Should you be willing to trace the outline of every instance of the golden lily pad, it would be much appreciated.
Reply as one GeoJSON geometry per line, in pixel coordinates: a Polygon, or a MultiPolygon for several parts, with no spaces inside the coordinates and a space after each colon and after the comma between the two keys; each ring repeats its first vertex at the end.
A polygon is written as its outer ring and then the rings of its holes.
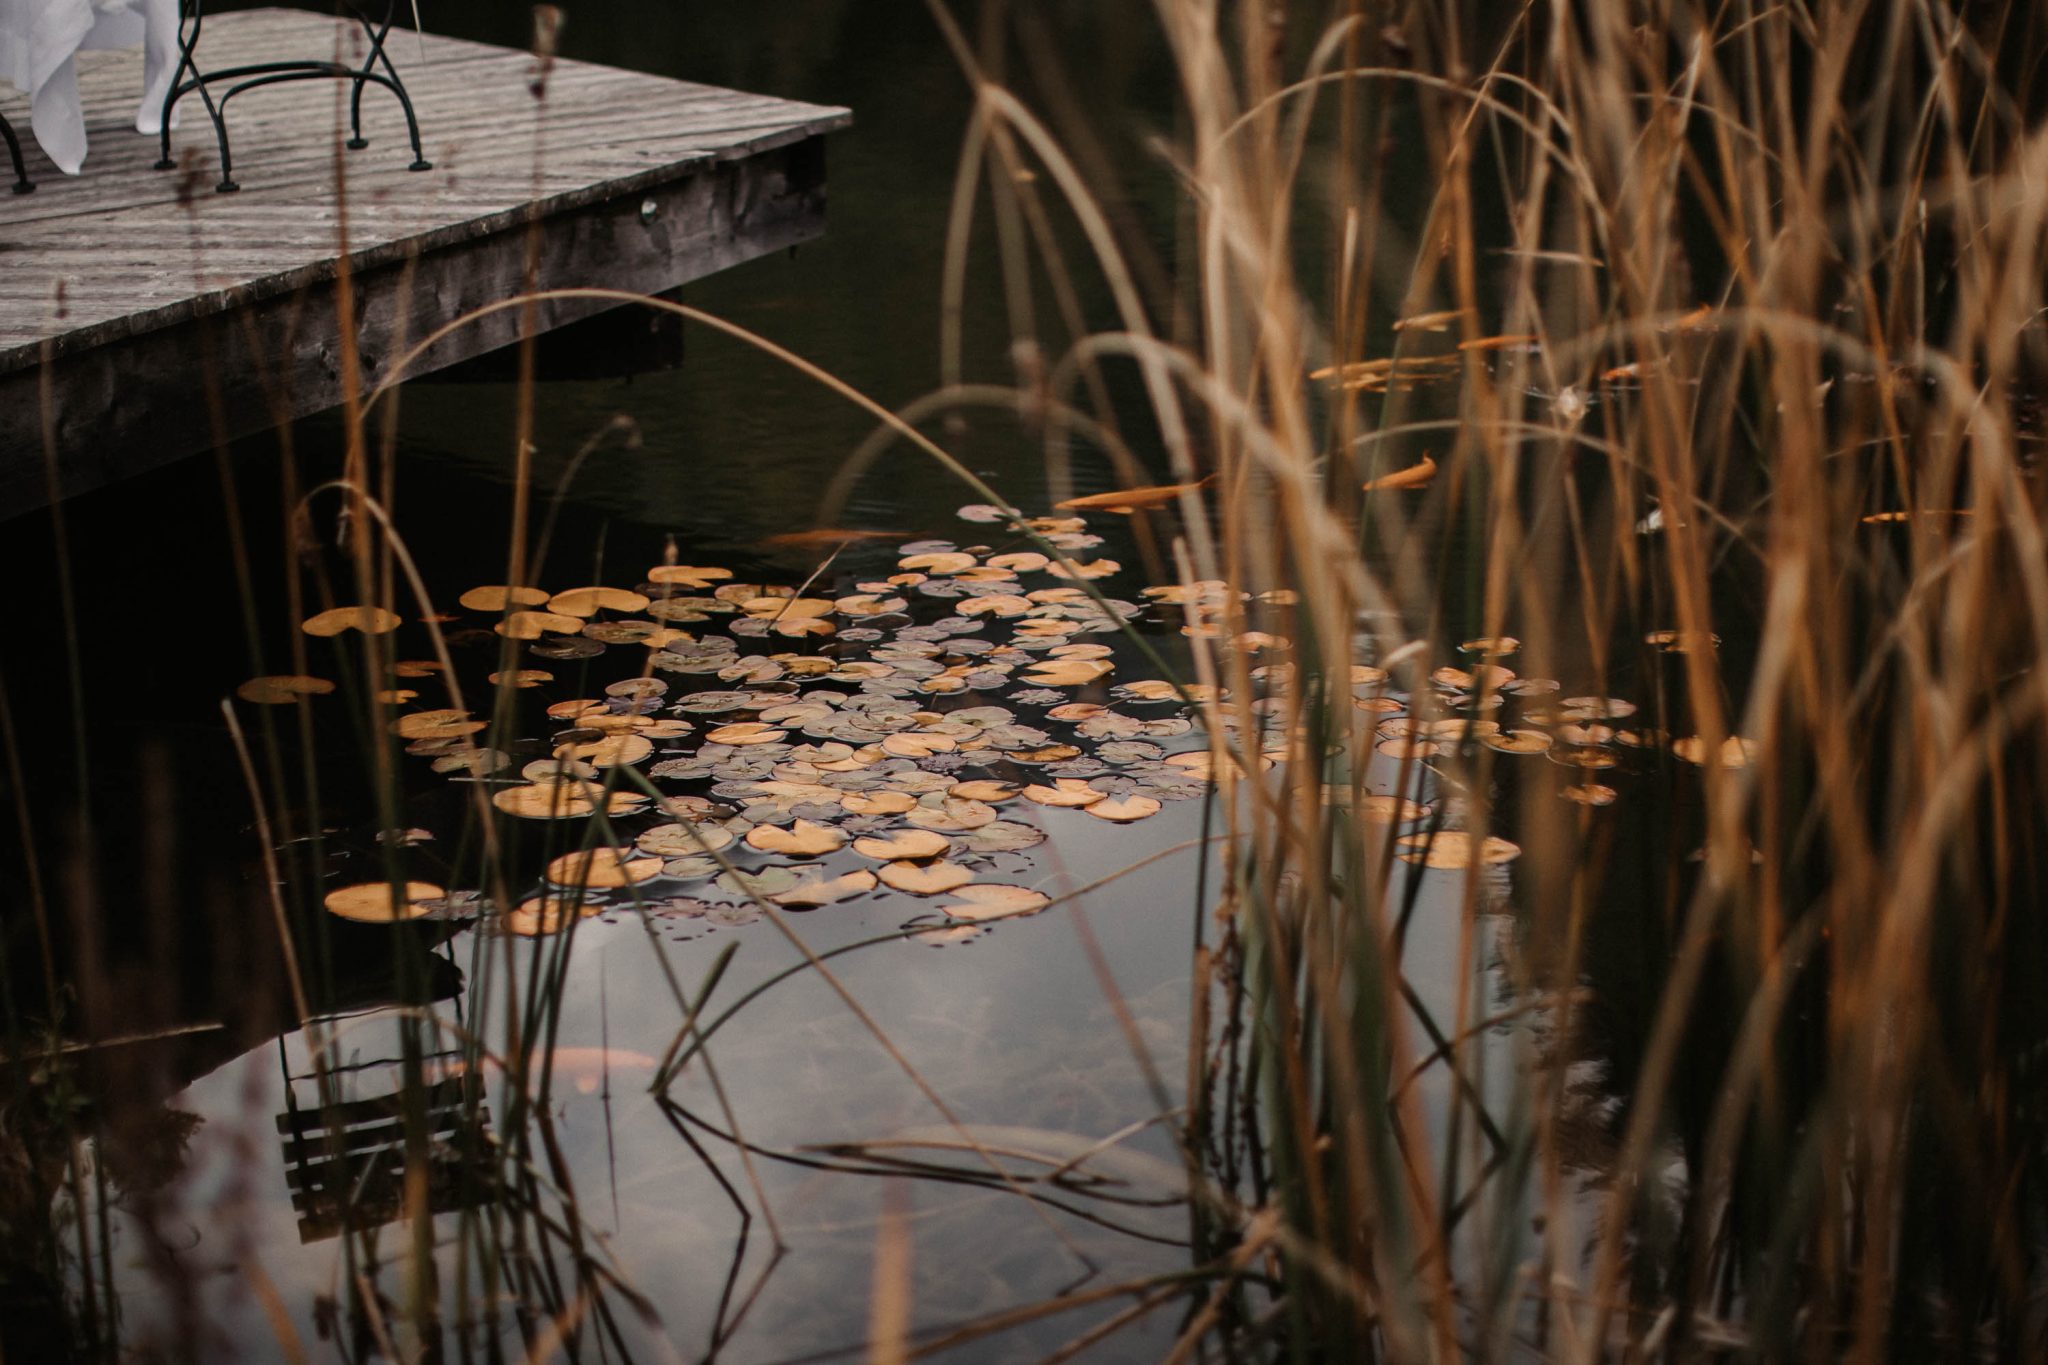
{"type": "Polygon", "coordinates": [[[973,881],[974,872],[956,864],[941,862],[922,864],[906,861],[886,863],[878,872],[879,880],[888,887],[911,894],[923,896],[935,895],[957,890],[973,881]]]}
{"type": "Polygon", "coordinates": [[[383,634],[397,629],[403,620],[395,613],[379,606],[342,606],[321,612],[305,620],[300,627],[306,634],[317,637],[333,637],[349,630],[356,630],[366,634],[383,634]]]}
{"type": "Polygon", "coordinates": [[[699,855],[725,848],[735,842],[736,837],[731,830],[721,825],[702,823],[691,824],[669,823],[644,830],[635,837],[636,846],[647,853],[673,858],[699,855]]]}
{"type": "Polygon", "coordinates": [[[1049,902],[1049,898],[1040,892],[1009,884],[972,884],[960,888],[956,893],[957,901],[940,906],[941,912],[955,919],[977,921],[1029,915],[1043,909],[1049,902]]]}
{"type": "Polygon", "coordinates": [[[1521,754],[1541,753],[1550,749],[1554,743],[1551,737],[1538,730],[1528,729],[1514,729],[1486,735],[1481,739],[1488,747],[1504,753],[1521,754]]]}
{"type": "Polygon", "coordinates": [[[653,877],[661,871],[663,859],[657,856],[626,859],[620,849],[598,848],[564,854],[550,861],[545,870],[545,879],[554,884],[589,889],[616,889],[653,877]]]}
{"type": "Polygon", "coordinates": [[[933,754],[953,752],[958,748],[956,741],[944,735],[921,733],[913,731],[900,731],[889,735],[883,740],[881,746],[885,753],[898,757],[914,759],[927,757],[933,754]]]}
{"type": "Polygon", "coordinates": [[[328,893],[324,899],[325,909],[339,917],[361,923],[390,923],[413,919],[428,912],[429,907],[421,903],[442,899],[447,894],[443,888],[432,883],[409,881],[401,885],[384,882],[363,883],[342,887],[328,893]]]}
{"type": "Polygon", "coordinates": [[[703,738],[708,743],[742,746],[779,742],[787,736],[784,730],[758,722],[738,722],[717,727],[707,732],[703,738]]]}
{"type": "Polygon", "coordinates": [[[520,610],[511,612],[492,628],[499,634],[513,639],[534,640],[546,633],[573,635],[581,632],[584,623],[577,617],[543,611],[520,610]]]}
{"type": "Polygon", "coordinates": [[[596,908],[574,901],[551,897],[535,897],[524,902],[502,918],[501,927],[507,932],[524,937],[532,937],[559,932],[563,926],[577,917],[596,913],[596,908]]]}
{"type": "Polygon", "coordinates": [[[843,808],[855,815],[878,815],[903,814],[916,808],[917,802],[913,796],[902,792],[878,791],[869,793],[848,793],[840,799],[843,808]]]}
{"type": "Polygon", "coordinates": [[[547,599],[547,610],[552,613],[586,619],[601,610],[628,613],[644,611],[650,604],[650,599],[639,592],[599,586],[591,586],[566,590],[547,599]]]}
{"type": "Polygon", "coordinates": [[[1085,807],[1085,813],[1094,818],[1116,823],[1127,823],[1146,818],[1159,812],[1162,806],[1160,801],[1139,794],[1121,798],[1105,799],[1085,807]]]}
{"type": "Polygon", "coordinates": [[[1111,576],[1121,570],[1121,565],[1117,561],[1106,559],[1091,561],[1069,561],[1065,563],[1055,561],[1048,564],[1045,571],[1052,577],[1070,580],[1091,580],[1111,576]]]}
{"type": "Polygon", "coordinates": [[[676,565],[659,565],[648,570],[647,579],[650,583],[699,589],[709,588],[714,582],[732,579],[732,570],[725,568],[676,565]]]}
{"type": "Polygon", "coordinates": [[[854,841],[853,849],[862,856],[886,862],[930,859],[948,852],[952,846],[950,840],[935,831],[912,829],[893,832],[886,837],[876,836],[863,837],[854,841]]]}
{"type": "MultiPolygon", "coordinates": [[[[546,782],[503,788],[492,795],[493,806],[506,814],[529,819],[561,819],[587,816],[595,812],[601,788],[573,782],[546,782]]],[[[605,798],[607,813],[613,815],[630,815],[646,803],[644,794],[633,791],[616,791],[605,798]]]]}
{"type": "Polygon", "coordinates": [[[977,562],[974,555],[962,552],[931,552],[909,555],[899,560],[899,567],[908,570],[921,570],[936,575],[953,575],[974,567],[977,562]]]}
{"type": "Polygon", "coordinates": [[[1565,787],[1562,792],[1564,798],[1582,805],[1602,807],[1612,804],[1619,796],[1615,788],[1593,783],[1565,787]]]}
{"type": "Polygon", "coordinates": [[[488,681],[494,686],[507,684],[516,689],[528,689],[536,687],[542,683],[552,681],[555,675],[545,670],[523,669],[510,672],[494,672],[488,675],[488,681]]]}
{"type": "Polygon", "coordinates": [[[653,743],[641,734],[621,733],[600,740],[556,746],[553,752],[557,758],[582,760],[597,768],[628,766],[642,762],[653,753],[653,743]]]}
{"type": "Polygon", "coordinates": [[[1491,836],[1476,840],[1469,832],[1458,830],[1440,830],[1432,834],[1417,834],[1405,836],[1397,840],[1402,860],[1412,863],[1424,863],[1431,868],[1446,869],[1466,868],[1477,865],[1506,863],[1519,856],[1521,848],[1507,839],[1491,836]]]}
{"type": "MultiPolygon", "coordinates": [[[[1730,735],[1721,745],[1715,758],[1717,765],[1723,768],[1744,768],[1762,751],[1757,741],[1730,735]]],[[[1698,766],[1706,766],[1709,760],[1708,746],[1702,737],[1691,736],[1675,740],[1672,745],[1673,753],[1683,760],[1698,766]]]]}
{"type": "Polygon", "coordinates": [[[1096,659],[1060,659],[1041,662],[1032,666],[1021,675],[1024,681],[1036,686],[1064,687],[1085,685],[1096,681],[1112,672],[1112,666],[1108,661],[1096,659]]]}
{"type": "Polygon", "coordinates": [[[877,875],[865,869],[857,869],[829,879],[813,877],[800,882],[794,887],[768,897],[778,904],[795,908],[810,908],[838,902],[873,890],[877,883],[877,875]]]}
{"type": "Polygon", "coordinates": [[[1090,786],[1082,779],[1062,778],[1050,786],[1035,784],[1027,785],[1020,793],[1024,798],[1040,805],[1052,807],[1087,808],[1107,799],[1107,794],[1090,786]]]}
{"type": "Polygon", "coordinates": [[[1011,784],[992,780],[972,780],[953,784],[948,790],[949,795],[962,799],[982,802],[993,805],[1014,799],[1019,795],[1019,789],[1011,784]]]}
{"type": "Polygon", "coordinates": [[[392,664],[392,673],[399,678],[421,678],[433,676],[443,671],[443,665],[437,660],[404,660],[392,664]]]}
{"type": "Polygon", "coordinates": [[[949,833],[976,829],[995,821],[999,816],[993,807],[981,802],[948,798],[937,806],[920,805],[905,816],[906,822],[923,829],[949,833]]]}
{"type": "Polygon", "coordinates": [[[815,857],[834,852],[846,843],[846,836],[840,831],[799,818],[787,829],[774,825],[758,825],[747,833],[745,842],[757,851],[795,858],[815,857]]]}
{"type": "Polygon", "coordinates": [[[469,711],[451,709],[438,709],[402,715],[390,727],[393,733],[407,740],[452,738],[477,733],[487,728],[487,722],[472,719],[469,711]]]}
{"type": "Polygon", "coordinates": [[[511,608],[524,608],[538,606],[548,601],[548,593],[537,588],[501,585],[487,585],[468,590],[458,600],[460,605],[469,610],[484,613],[499,613],[511,608]]]}
{"type": "Polygon", "coordinates": [[[270,675],[250,679],[237,686],[236,695],[245,701],[256,704],[269,705],[293,704],[311,696],[332,693],[335,686],[331,681],[304,675],[270,675]]]}

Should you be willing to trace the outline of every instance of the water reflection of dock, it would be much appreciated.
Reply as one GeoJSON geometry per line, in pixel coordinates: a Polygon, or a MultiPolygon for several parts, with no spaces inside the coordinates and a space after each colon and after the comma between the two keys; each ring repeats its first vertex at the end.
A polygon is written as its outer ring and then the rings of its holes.
{"type": "MultiPolygon", "coordinates": [[[[0,516],[46,501],[45,450],[53,447],[62,492],[79,492],[341,401],[344,390],[336,280],[345,249],[354,293],[356,350],[364,383],[375,384],[413,341],[456,316],[532,285],[657,292],[820,234],[824,215],[823,134],[848,124],[847,112],[575,62],[554,62],[543,75],[533,55],[454,39],[406,34],[391,41],[419,114],[433,170],[412,174],[397,105],[365,96],[366,148],[342,152],[347,101],[314,84],[255,90],[229,106],[239,193],[217,194],[212,133],[195,100],[172,147],[183,169],[156,172],[157,141],[130,132],[140,59],[134,52],[80,54],[80,83],[93,144],[84,175],[69,180],[33,154],[36,193],[0,199],[0,516]],[[346,214],[336,181],[337,160],[346,174],[346,214]]],[[[201,51],[211,65],[272,59],[281,53],[349,54],[361,35],[343,20],[296,11],[260,10],[210,17],[201,51]]],[[[438,369],[575,320],[607,305],[574,299],[500,313],[435,345],[413,372],[438,369]]],[[[26,102],[10,93],[0,110],[26,127],[26,102]]]]}
{"type": "Polygon", "coordinates": [[[287,1076],[286,1109],[274,1118],[287,1164],[287,1177],[302,1244],[325,1240],[345,1231],[380,1226],[408,1215],[407,1198],[423,1198],[425,1213],[436,1214],[484,1203],[491,1185],[488,1162],[481,1157],[490,1121],[479,1078],[474,1073],[444,1077],[408,1094],[403,1088],[388,1094],[300,1106],[295,1082],[314,1083],[316,1076],[287,1076]],[[408,1108],[420,1115],[425,1159],[411,1168],[421,1179],[414,1191],[408,1190],[408,1108]]]}

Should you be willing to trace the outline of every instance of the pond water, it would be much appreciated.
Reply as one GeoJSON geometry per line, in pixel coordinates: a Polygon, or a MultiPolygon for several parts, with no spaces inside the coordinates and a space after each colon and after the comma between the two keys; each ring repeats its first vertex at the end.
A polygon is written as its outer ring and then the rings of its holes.
{"type": "MultiPolygon", "coordinates": [[[[81,1089],[13,1122],[23,1150],[4,1225],[49,1230],[8,1275],[8,1350],[56,1349],[81,1319],[141,1358],[315,1359],[544,1357],[557,1339],[577,1358],[783,1360],[861,1354],[894,1239],[908,1243],[908,1318],[921,1337],[1020,1312],[955,1347],[962,1359],[1043,1359],[1131,1307],[1129,1294],[1038,1317],[1022,1311],[1061,1292],[1176,1275],[1189,1265],[1190,1214],[1171,1112],[1185,1102],[1192,942],[1216,931],[1201,897],[1206,786],[1162,760],[1206,747],[1187,727],[1087,732],[1051,707],[1095,703],[1144,725],[1182,711],[1111,690],[1158,674],[1121,636],[1058,633],[1083,664],[1099,641],[1113,672],[1047,684],[1030,674],[1044,647],[972,677],[985,652],[1069,599],[962,619],[935,569],[872,627],[840,606],[834,638],[732,633],[733,623],[785,621],[741,595],[667,626],[734,640],[733,658],[832,646],[832,678],[672,669],[630,640],[569,659],[553,631],[511,666],[552,672],[505,716],[506,768],[435,773],[431,723],[399,745],[365,722],[362,635],[307,639],[295,627],[324,604],[294,596],[286,504],[340,466],[342,430],[331,416],[156,474],[9,528],[7,581],[39,587],[15,608],[4,678],[24,765],[10,782],[37,864],[9,863],[8,975],[17,1000],[40,1000],[45,980],[31,900],[46,896],[67,1019],[82,1037],[136,1036],[86,1058],[81,1089]],[[658,678],[656,783],[722,803],[705,827],[771,831],[803,818],[884,835],[905,813],[834,810],[818,790],[766,804],[747,787],[844,753],[780,747],[756,770],[739,744],[672,778],[716,729],[820,692],[904,702],[843,743],[877,746],[907,712],[997,705],[1038,733],[863,760],[935,806],[949,781],[1098,783],[1114,800],[1164,794],[1158,811],[1125,825],[1009,794],[991,818],[1048,836],[1028,849],[975,847],[979,815],[939,806],[934,817],[978,882],[1032,887],[1057,902],[989,926],[936,908],[954,900],[867,889],[815,910],[765,908],[695,868],[592,897],[557,933],[505,934],[507,905],[441,902],[410,924],[353,924],[319,912],[330,891],[398,876],[489,897],[470,799],[562,745],[603,742],[542,707],[596,697],[607,724],[640,710],[609,685],[658,678]],[[342,682],[339,693],[284,707],[242,707],[314,1027],[306,1031],[277,946],[262,836],[219,702],[247,678],[305,673],[342,682]],[[765,985],[659,1093],[649,1093],[711,977],[707,1018],[765,985]],[[90,1117],[82,1208],[61,1194],[69,1103],[90,1117]],[[941,657],[898,654],[878,676],[844,675],[844,664],[909,639],[941,657]],[[497,1061],[516,1028],[550,1083],[497,1061]],[[957,692],[919,689],[941,667],[968,674],[957,692]],[[700,704],[706,689],[756,692],[724,711],[700,704]],[[773,914],[831,967],[810,971],[773,914]],[[1083,753],[1021,760],[1014,755],[1072,741],[1083,753]],[[414,1183],[385,1174],[410,1149],[414,1183]]],[[[1004,522],[959,520],[973,493],[903,445],[859,483],[838,524],[883,533],[841,551],[771,539],[815,526],[820,492],[872,423],[811,383],[733,342],[691,328],[681,368],[618,380],[542,382],[534,404],[535,486],[551,492],[580,444],[622,411],[638,426],[637,450],[601,449],[574,473],[535,582],[640,590],[658,565],[716,566],[732,576],[664,584],[679,597],[746,582],[826,600],[885,593],[905,554],[1035,552],[1004,522]]],[[[939,267],[965,88],[919,6],[812,2],[803,19],[644,2],[570,12],[566,54],[854,108],[857,128],[831,144],[828,239],[689,287],[684,300],[772,336],[890,405],[939,383],[939,267]]],[[[411,387],[395,434],[396,526],[452,633],[457,673],[479,717],[504,641],[456,596],[504,578],[518,389],[488,378],[411,387]]],[[[1477,939],[1462,938],[1463,869],[1423,871],[1406,970],[1431,1014],[1457,1019],[1467,992],[1509,1005],[1512,875],[1505,864],[1479,876],[1477,939]]],[[[1101,61],[1074,65],[1075,98],[1133,137],[1169,119],[1164,56],[1143,46],[1143,25],[1099,19],[1101,61]]],[[[1114,482],[1100,464],[1049,487],[1041,444],[1009,422],[975,419],[946,442],[1001,497],[1029,515],[1114,482]]],[[[586,841],[624,846],[664,820],[643,806],[608,828],[515,821],[513,902],[544,895],[542,865],[586,841]]],[[[1614,971],[1608,1030],[1625,1039],[1652,1010],[1662,944],[1655,929],[1597,938],[1596,969],[1614,971]]],[[[1125,566],[1093,586],[1136,610],[1162,573],[1124,520],[1096,516],[1069,549],[1125,566]]],[[[970,373],[1002,373],[1016,329],[989,261],[976,258],[963,346],[970,373]]],[[[1082,1347],[1095,1359],[1157,1359],[1183,1329],[1184,1295],[1082,1347]]],[[[1525,1037],[1502,1025],[1473,1051],[1489,1097],[1505,1100],[1525,1037]]],[[[513,20],[429,15],[448,32],[517,44],[513,20]]],[[[1175,663],[1185,658],[1173,611],[1150,606],[1143,635],[1175,663]]],[[[427,626],[408,619],[384,658],[432,659],[427,626]]],[[[1171,216],[1136,190],[1116,209],[1170,239],[1171,216]]],[[[1393,750],[1360,781],[1383,796],[1414,772],[1393,750]]],[[[813,865],[735,842],[717,851],[750,867],[813,865]]],[[[881,861],[836,849],[815,865],[864,875],[881,861]]],[[[423,694],[404,714],[442,705],[434,673],[397,680],[423,694]]],[[[1449,1082],[1436,1072],[1418,1086],[1435,1117],[1449,1082]]],[[[1072,589],[1032,566],[1017,592],[1072,589]]],[[[829,729],[788,733],[788,746],[837,744],[829,729]]],[[[637,606],[583,613],[601,622],[647,619],[637,606]]],[[[331,543],[336,503],[313,518],[331,543]]]]}

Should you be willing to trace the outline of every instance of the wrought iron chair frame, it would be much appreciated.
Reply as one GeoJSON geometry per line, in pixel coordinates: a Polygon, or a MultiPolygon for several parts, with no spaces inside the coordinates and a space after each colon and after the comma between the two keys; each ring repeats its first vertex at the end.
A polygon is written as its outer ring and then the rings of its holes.
{"type": "Polygon", "coordinates": [[[370,43],[360,68],[337,60],[301,59],[248,64],[202,72],[194,56],[203,25],[203,0],[181,0],[178,44],[180,57],[163,105],[158,170],[175,169],[170,150],[172,112],[181,98],[197,91],[214,128],[221,164],[221,178],[215,189],[224,194],[240,189],[232,174],[232,152],[225,118],[226,106],[235,95],[254,88],[304,79],[335,79],[351,81],[351,136],[344,146],[356,151],[369,145],[362,133],[362,102],[365,85],[376,84],[393,92],[404,111],[414,160],[407,169],[416,172],[430,170],[433,164],[424,157],[418,120],[411,99],[384,46],[396,12],[396,0],[387,0],[382,21],[373,20],[353,3],[347,6],[370,43]],[[217,99],[208,87],[217,82],[232,82],[217,99]]]}
{"type": "Polygon", "coordinates": [[[16,195],[30,193],[36,188],[35,184],[28,176],[18,136],[5,116],[0,114],[0,138],[4,138],[16,177],[12,190],[16,195]]]}

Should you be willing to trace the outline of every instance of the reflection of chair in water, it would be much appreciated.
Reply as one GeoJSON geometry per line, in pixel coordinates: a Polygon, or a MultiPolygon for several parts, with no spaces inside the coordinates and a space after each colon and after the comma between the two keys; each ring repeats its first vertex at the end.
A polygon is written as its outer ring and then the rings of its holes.
{"type": "MultiPolygon", "coordinates": [[[[403,1092],[301,1107],[296,1084],[318,1082],[314,1073],[295,1075],[286,1070],[286,1112],[275,1116],[302,1244],[392,1222],[407,1214],[407,1108],[415,1102],[424,1116],[426,1138],[425,1197],[429,1213],[445,1212],[485,1203],[491,1189],[493,1168],[485,1148],[490,1115],[484,1105],[480,1078],[473,1073],[450,1075],[428,1083],[411,1099],[403,1092]]],[[[332,1068],[328,1080],[393,1065],[382,1061],[332,1068]]],[[[455,1054],[430,1057],[429,1066],[445,1066],[455,1054]]]]}

